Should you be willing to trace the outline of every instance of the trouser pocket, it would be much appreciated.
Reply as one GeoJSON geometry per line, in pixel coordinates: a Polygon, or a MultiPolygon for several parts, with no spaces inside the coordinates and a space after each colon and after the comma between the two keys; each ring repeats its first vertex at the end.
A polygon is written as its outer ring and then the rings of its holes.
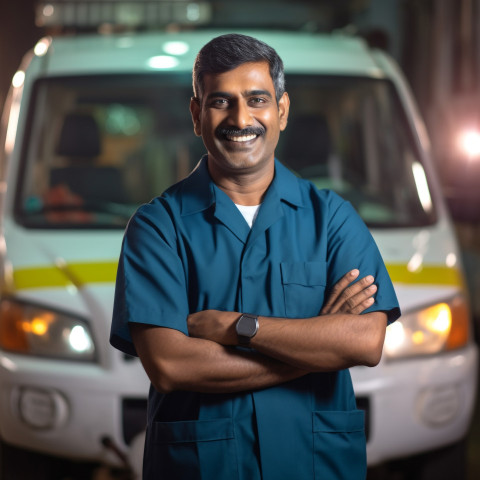
{"type": "Polygon", "coordinates": [[[144,480],[157,480],[161,479],[176,480],[199,480],[203,479],[216,480],[238,480],[238,471],[233,424],[232,419],[203,420],[172,422],[155,422],[147,432],[144,465],[144,480]]]}
{"type": "Polygon", "coordinates": [[[319,411],[313,412],[314,458],[315,480],[355,480],[366,479],[366,442],[364,430],[364,412],[360,410],[350,411],[319,411]]]}

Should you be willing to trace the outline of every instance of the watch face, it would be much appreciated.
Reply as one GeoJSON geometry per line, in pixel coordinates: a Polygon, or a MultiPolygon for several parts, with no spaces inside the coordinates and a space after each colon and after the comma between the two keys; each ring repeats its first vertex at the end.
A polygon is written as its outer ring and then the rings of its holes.
{"type": "Polygon", "coordinates": [[[236,327],[237,334],[242,337],[246,337],[249,338],[253,337],[256,333],[258,328],[258,322],[256,317],[248,315],[242,315],[238,321],[236,327]]]}

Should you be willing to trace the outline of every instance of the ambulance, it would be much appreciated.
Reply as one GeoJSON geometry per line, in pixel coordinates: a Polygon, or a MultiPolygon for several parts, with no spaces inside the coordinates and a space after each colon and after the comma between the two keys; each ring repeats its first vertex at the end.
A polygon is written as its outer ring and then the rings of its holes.
{"type": "MultiPolygon", "coordinates": [[[[0,472],[21,472],[32,452],[71,460],[139,470],[149,383],[139,360],[121,353],[108,345],[117,262],[125,226],[135,209],[190,172],[206,149],[194,134],[188,108],[192,93],[191,74],[194,57],[201,46],[224,31],[198,29],[159,32],[94,34],[43,38],[26,57],[14,77],[1,122],[0,180],[1,210],[0,253],[0,472]]],[[[361,39],[340,33],[318,34],[303,31],[244,31],[272,45],[284,60],[291,110],[288,127],[282,134],[275,156],[299,176],[310,179],[319,188],[332,188],[354,205],[374,235],[396,288],[403,316],[388,328],[382,361],[376,368],[356,367],[351,370],[359,408],[365,409],[369,467],[389,465],[415,455],[417,479],[437,471],[435,479],[446,475],[445,462],[458,470],[475,402],[478,351],[474,342],[469,307],[459,249],[434,168],[427,134],[406,82],[394,61],[381,50],[372,49],[361,39]]],[[[35,479],[51,478],[49,472],[37,469],[35,479]]]]}

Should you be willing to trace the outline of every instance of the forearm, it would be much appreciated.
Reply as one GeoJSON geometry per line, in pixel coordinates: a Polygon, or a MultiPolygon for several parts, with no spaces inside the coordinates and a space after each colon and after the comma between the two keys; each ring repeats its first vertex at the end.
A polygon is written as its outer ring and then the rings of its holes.
{"type": "Polygon", "coordinates": [[[225,393],[267,388],[305,375],[307,372],[254,351],[246,351],[220,345],[212,341],[188,337],[177,331],[168,329],[134,325],[132,329],[132,336],[143,365],[153,385],[160,391],[167,393],[172,391],[181,390],[214,393],[225,393]]]}
{"type": "MultiPolygon", "coordinates": [[[[364,315],[344,313],[329,314],[303,319],[272,318],[260,316],[258,333],[251,339],[251,346],[259,352],[298,368],[313,371],[329,371],[347,368],[358,365],[374,366],[379,362],[382,352],[387,320],[386,314],[382,312],[371,312],[364,315]]],[[[235,325],[240,315],[238,312],[223,312],[212,310],[207,310],[189,316],[189,330],[192,335],[199,338],[206,338],[223,345],[237,345],[235,325]]]]}
{"type": "Polygon", "coordinates": [[[241,351],[231,347],[225,347],[207,340],[192,339],[198,342],[195,348],[191,349],[188,355],[171,361],[169,377],[172,390],[189,390],[214,393],[225,393],[260,389],[270,387],[305,375],[307,372],[295,367],[254,351],[241,351]]]}
{"type": "Polygon", "coordinates": [[[363,315],[341,314],[327,315],[304,319],[283,319],[263,317],[259,318],[260,329],[251,342],[252,347],[264,354],[299,368],[315,371],[329,371],[347,368],[358,365],[374,366],[379,362],[383,346],[386,324],[386,315],[380,311],[363,315]]]}
{"type": "MultiPolygon", "coordinates": [[[[334,287],[319,316],[305,319],[294,319],[259,317],[260,329],[251,341],[251,346],[263,354],[302,369],[313,371],[329,371],[347,368],[357,365],[373,366],[377,364],[381,357],[387,321],[386,313],[380,312],[361,314],[373,304],[373,296],[377,289],[372,276],[367,276],[352,284],[352,279],[358,278],[359,270],[352,270],[342,277],[334,287]]],[[[236,345],[238,341],[235,326],[240,316],[240,312],[228,312],[213,310],[206,310],[191,314],[188,318],[189,333],[194,337],[211,340],[222,345],[236,345]]]]}

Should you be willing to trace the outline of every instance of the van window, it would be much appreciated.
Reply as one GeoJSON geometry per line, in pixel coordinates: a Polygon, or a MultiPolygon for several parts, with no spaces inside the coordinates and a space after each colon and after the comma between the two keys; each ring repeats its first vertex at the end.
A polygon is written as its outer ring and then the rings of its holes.
{"type": "Polygon", "coordinates": [[[22,158],[22,167],[15,208],[17,221],[30,228],[124,228],[127,221],[139,204],[147,202],[177,180],[187,175],[198,161],[204,150],[202,143],[193,133],[189,110],[189,102],[191,95],[191,79],[186,75],[146,75],[142,76],[95,76],[41,79],[36,83],[22,158]]]}
{"type": "Polygon", "coordinates": [[[319,188],[330,188],[352,203],[369,227],[398,227],[427,225],[435,221],[434,205],[418,150],[399,100],[391,83],[382,79],[296,75],[287,77],[287,87],[291,100],[291,109],[287,128],[281,136],[279,147],[276,152],[279,159],[299,176],[309,179],[319,188]]]}
{"type": "MultiPolygon", "coordinates": [[[[162,74],[137,76],[94,76],[42,79],[36,82],[23,150],[15,208],[16,220],[28,228],[123,228],[139,204],[146,202],[189,173],[205,151],[202,141],[194,135],[189,110],[189,102],[192,92],[190,74],[162,74]]],[[[287,75],[287,87],[292,100],[291,114],[287,129],[281,136],[276,156],[295,173],[312,181],[320,188],[331,188],[350,201],[370,226],[393,226],[424,225],[433,221],[433,206],[423,168],[399,103],[389,83],[381,80],[338,77],[287,75]]]]}

